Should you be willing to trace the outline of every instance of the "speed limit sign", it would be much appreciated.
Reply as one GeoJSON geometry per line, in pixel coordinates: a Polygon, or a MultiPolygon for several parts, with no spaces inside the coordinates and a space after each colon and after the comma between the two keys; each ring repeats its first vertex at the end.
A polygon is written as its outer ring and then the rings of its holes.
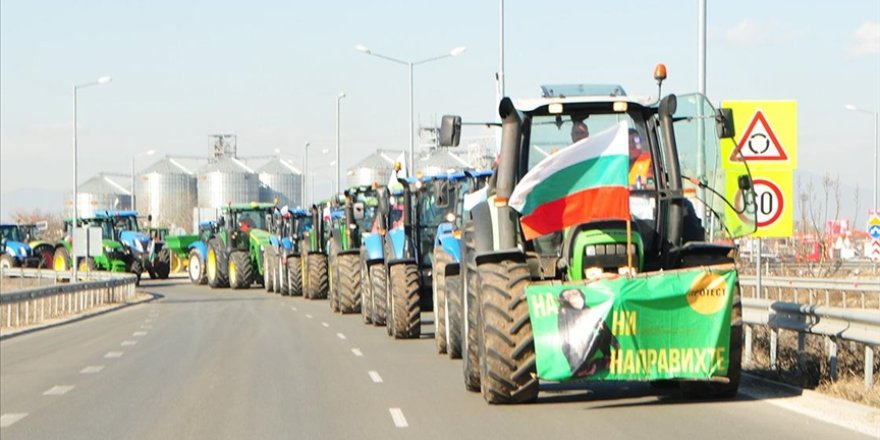
{"type": "MultiPolygon", "coordinates": [[[[738,212],[737,214],[740,220],[748,223],[755,222],[757,229],[751,236],[758,237],[790,237],[793,231],[792,188],[793,177],[791,172],[778,170],[772,171],[760,170],[752,170],[752,183],[754,191],[753,206],[746,212],[738,212]]],[[[737,186],[736,176],[729,176],[728,194],[733,196],[734,203],[738,211],[742,211],[744,204],[743,192],[737,186]]],[[[748,200],[752,201],[750,195],[748,200]]]]}
{"type": "Polygon", "coordinates": [[[780,218],[785,207],[785,199],[781,190],[777,184],[770,180],[763,178],[758,178],[753,180],[753,185],[755,193],[755,200],[757,215],[757,226],[760,228],[766,228],[771,227],[780,218]]]}

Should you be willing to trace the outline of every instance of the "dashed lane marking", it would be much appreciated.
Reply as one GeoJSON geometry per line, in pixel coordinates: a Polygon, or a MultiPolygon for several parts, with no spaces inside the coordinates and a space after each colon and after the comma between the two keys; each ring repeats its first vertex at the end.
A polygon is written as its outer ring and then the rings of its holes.
{"type": "Polygon", "coordinates": [[[141,328],[144,329],[152,329],[153,326],[151,325],[142,325],[141,328]]]}
{"type": "Polygon", "coordinates": [[[346,336],[342,333],[338,333],[336,334],[339,339],[344,340],[346,339],[346,336]]]}
{"type": "Polygon", "coordinates": [[[295,307],[291,307],[291,310],[293,311],[297,311],[299,310],[295,307]]]}
{"type": "Polygon", "coordinates": [[[57,395],[63,395],[71,390],[76,386],[70,385],[63,385],[59,386],[55,386],[51,388],[43,393],[44,396],[57,395]]]}
{"type": "Polygon", "coordinates": [[[371,379],[374,383],[383,383],[383,380],[379,374],[375,371],[369,371],[368,373],[371,379]]]}
{"type": "Polygon", "coordinates": [[[10,413],[8,414],[4,414],[0,415],[0,428],[8,427],[19,421],[24,418],[29,414],[27,413],[10,413]]]}
{"type": "Polygon", "coordinates": [[[95,366],[88,366],[84,368],[84,369],[79,372],[82,374],[93,374],[97,373],[101,371],[106,367],[102,365],[97,365],[95,366]]]}
{"type": "Polygon", "coordinates": [[[357,348],[350,349],[354,355],[358,357],[362,357],[363,355],[363,353],[357,348]]]}
{"type": "Polygon", "coordinates": [[[329,327],[329,324],[326,322],[322,322],[321,325],[325,327],[329,327]]]}
{"type": "Polygon", "coordinates": [[[112,351],[107,353],[103,356],[106,358],[120,358],[125,353],[121,351],[112,351]]]}
{"type": "Polygon", "coordinates": [[[138,341],[132,340],[126,340],[121,343],[121,346],[131,346],[136,345],[138,341]]]}
{"type": "Polygon", "coordinates": [[[393,422],[397,428],[405,428],[409,426],[403,413],[400,408],[390,408],[389,411],[392,417],[393,422]]]}
{"type": "Polygon", "coordinates": [[[137,331],[132,334],[132,336],[137,337],[145,336],[149,333],[145,331],[137,331]]]}
{"type": "Polygon", "coordinates": [[[310,314],[306,314],[305,316],[310,319],[312,318],[312,315],[310,314]]]}

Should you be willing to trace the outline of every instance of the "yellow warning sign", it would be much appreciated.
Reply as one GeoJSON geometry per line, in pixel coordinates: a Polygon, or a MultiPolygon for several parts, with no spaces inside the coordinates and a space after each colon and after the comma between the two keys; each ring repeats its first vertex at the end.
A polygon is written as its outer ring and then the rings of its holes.
{"type": "Polygon", "coordinates": [[[744,159],[751,168],[795,169],[797,165],[797,101],[724,101],[721,106],[733,109],[734,124],[736,132],[734,139],[722,139],[721,150],[724,168],[730,168],[733,163],[741,163],[744,159]]]}

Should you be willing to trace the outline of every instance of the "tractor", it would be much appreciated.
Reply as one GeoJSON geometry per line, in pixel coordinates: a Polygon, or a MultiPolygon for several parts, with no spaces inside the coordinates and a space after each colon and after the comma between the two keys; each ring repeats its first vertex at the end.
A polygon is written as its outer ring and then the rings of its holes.
{"type": "MultiPolygon", "coordinates": [[[[373,217],[373,223],[369,229],[363,228],[361,253],[362,270],[362,301],[361,310],[364,322],[379,326],[386,326],[388,296],[387,281],[388,271],[385,263],[386,247],[385,243],[389,230],[399,231],[402,227],[404,208],[400,202],[404,193],[403,186],[396,182],[389,187],[381,187],[374,185],[375,189],[369,192],[371,198],[375,198],[377,203],[373,217]]],[[[391,327],[387,327],[389,334],[391,334],[391,327]]]]}
{"type": "Polygon", "coordinates": [[[166,242],[173,255],[176,255],[178,260],[186,261],[186,269],[192,284],[201,285],[207,283],[207,274],[206,263],[208,250],[207,245],[208,241],[217,233],[218,226],[216,221],[211,220],[199,222],[198,235],[191,235],[169,236],[166,242]]]}
{"type": "MultiPolygon", "coordinates": [[[[461,296],[460,255],[461,221],[470,208],[465,196],[484,187],[492,174],[492,170],[466,170],[448,175],[447,180],[435,180],[435,185],[447,187],[435,190],[435,194],[446,194],[443,197],[439,196],[434,208],[440,210],[434,218],[443,220],[433,228],[434,236],[432,266],[432,285],[435,328],[435,345],[438,353],[447,353],[452,359],[461,358],[461,334],[463,306],[461,296]]],[[[429,221],[425,228],[434,226],[429,221]]]]}
{"type": "Polygon", "coordinates": [[[253,202],[249,204],[230,204],[223,208],[221,217],[217,222],[217,230],[207,242],[206,267],[207,283],[212,288],[230,287],[234,289],[247,289],[255,282],[264,283],[266,255],[264,250],[269,247],[269,236],[268,227],[275,205],[270,203],[261,203],[253,202]]]}
{"type": "Polygon", "coordinates": [[[376,208],[375,192],[371,186],[353,187],[345,191],[342,198],[341,215],[332,216],[329,250],[330,254],[330,309],[343,314],[362,313],[364,296],[364,271],[366,266],[362,257],[363,234],[371,230],[376,208]]]}
{"type": "Polygon", "coordinates": [[[306,299],[327,299],[329,289],[327,243],[330,235],[328,224],[331,216],[329,202],[323,202],[312,206],[309,212],[311,219],[311,229],[304,232],[303,237],[305,246],[301,246],[304,250],[302,271],[303,295],[306,299]]]}
{"type": "MultiPolygon", "coordinates": [[[[462,242],[464,317],[462,328],[465,387],[493,404],[532,402],[538,398],[539,379],[552,381],[629,380],[678,383],[686,397],[730,397],[737,393],[741,369],[742,333],[741,306],[733,246],[715,242],[725,234],[732,238],[755,231],[754,191],[746,162],[721,157],[719,139],[734,136],[731,110],[716,110],[703,95],[668,95],[659,100],[629,98],[620,86],[562,85],[543,87],[542,98],[515,102],[505,97],[499,104],[502,138],[497,170],[463,225],[462,242]],[[634,175],[632,170],[643,160],[644,169],[634,175]],[[599,134],[582,139],[589,132],[599,134]]],[[[440,145],[452,145],[461,118],[443,117],[440,145]]],[[[665,78],[665,66],[658,66],[654,74],[659,86],[665,78]]]]}
{"type": "Polygon", "coordinates": [[[31,230],[24,225],[4,224],[0,224],[0,240],[3,244],[3,251],[0,257],[0,267],[6,269],[14,267],[41,267],[45,265],[45,257],[37,250],[42,250],[46,246],[40,246],[38,241],[36,247],[32,246],[34,239],[31,230]]]}
{"type": "Polygon", "coordinates": [[[280,293],[284,295],[299,296],[303,295],[302,282],[302,266],[301,251],[303,234],[311,220],[308,212],[300,208],[290,210],[285,207],[274,211],[270,228],[270,246],[266,252],[267,258],[266,267],[270,269],[265,274],[265,285],[266,291],[280,293]]]}

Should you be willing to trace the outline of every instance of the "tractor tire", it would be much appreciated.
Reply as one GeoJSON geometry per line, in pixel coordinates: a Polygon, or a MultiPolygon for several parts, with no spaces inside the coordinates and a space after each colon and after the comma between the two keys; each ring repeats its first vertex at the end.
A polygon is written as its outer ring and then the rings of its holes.
{"type": "Polygon", "coordinates": [[[39,246],[33,250],[34,255],[40,257],[40,261],[37,265],[37,268],[51,268],[53,264],[54,248],[50,245],[44,244],[39,246]]]}
{"type": "Polygon", "coordinates": [[[202,285],[207,283],[207,275],[205,265],[198,250],[196,249],[192,249],[189,255],[188,272],[191,283],[197,285],[202,285]]]}
{"type": "Polygon", "coordinates": [[[460,274],[451,275],[447,274],[444,278],[446,297],[446,347],[448,356],[452,359],[460,359],[462,356],[462,340],[463,318],[462,295],[462,280],[460,274]]]}
{"type": "Polygon", "coordinates": [[[84,258],[80,258],[78,266],[78,271],[83,273],[88,272],[93,272],[97,270],[95,261],[93,257],[88,257],[84,258]]]}
{"type": "Polygon", "coordinates": [[[309,254],[307,267],[309,272],[308,276],[307,299],[326,299],[328,294],[328,288],[327,257],[322,254],[309,254]]]}
{"type": "Polygon", "coordinates": [[[131,263],[130,268],[130,272],[136,276],[136,281],[135,285],[139,287],[140,283],[144,269],[143,264],[140,259],[134,258],[131,263]]]}
{"type": "Polygon", "coordinates": [[[434,248],[433,269],[433,280],[432,285],[434,326],[435,330],[434,334],[435,346],[438,354],[445,354],[447,351],[446,295],[445,272],[447,265],[452,259],[442,247],[438,246],[434,248]]]}
{"type": "Polygon", "coordinates": [[[463,376],[465,388],[469,391],[476,392],[481,390],[479,344],[482,337],[481,327],[479,319],[479,305],[478,301],[481,282],[476,268],[475,255],[475,242],[473,236],[473,223],[468,222],[463,229],[462,254],[462,314],[462,342],[463,376]]]}
{"type": "Polygon", "coordinates": [[[359,313],[361,306],[360,296],[361,282],[359,255],[351,254],[345,254],[336,256],[336,274],[338,275],[336,288],[337,294],[337,302],[339,310],[342,314],[346,314],[359,313]]]}
{"type": "Polygon", "coordinates": [[[184,270],[185,266],[184,260],[179,257],[176,253],[171,253],[171,273],[178,273],[184,270]]]}
{"type": "Polygon", "coordinates": [[[303,296],[302,264],[300,256],[290,256],[287,261],[287,267],[289,283],[289,296],[303,296]]]}
{"type": "Polygon", "coordinates": [[[219,240],[213,239],[208,242],[208,251],[206,259],[206,272],[208,285],[212,288],[219,288],[228,287],[228,255],[225,253],[224,246],[219,240]]]}
{"type": "Polygon", "coordinates": [[[19,265],[19,261],[7,254],[3,254],[0,258],[0,268],[6,270],[20,266],[19,265]]]}
{"type": "Polygon", "coordinates": [[[152,266],[148,266],[147,268],[147,272],[151,280],[157,279],[158,277],[157,273],[155,271],[152,266]]]}
{"type": "Polygon", "coordinates": [[[66,248],[62,246],[57,248],[54,253],[52,266],[55,271],[67,271],[71,269],[71,262],[69,253],[66,248]]]}
{"type": "Polygon", "coordinates": [[[482,340],[481,350],[483,357],[480,362],[482,391],[483,396],[486,401],[493,404],[503,404],[532,402],[537,399],[539,386],[537,375],[534,342],[525,293],[525,288],[530,284],[530,272],[526,261],[505,260],[497,263],[486,263],[478,267],[482,285],[480,296],[480,318],[482,326],[482,340]]]}
{"type": "Polygon", "coordinates": [[[276,292],[280,293],[283,296],[288,296],[290,291],[290,285],[288,273],[288,265],[286,259],[279,258],[277,265],[278,269],[277,270],[279,282],[276,285],[276,292]]]}
{"type": "Polygon", "coordinates": [[[340,312],[339,297],[339,274],[338,257],[336,253],[338,250],[338,246],[335,240],[331,239],[328,244],[329,248],[328,259],[328,268],[329,284],[328,297],[330,310],[335,313],[340,312]]]}
{"type": "Polygon", "coordinates": [[[390,267],[390,275],[391,317],[391,322],[387,324],[391,327],[392,333],[395,339],[416,339],[420,337],[421,331],[419,284],[418,266],[414,264],[397,264],[390,267]]]}
{"type": "Polygon", "coordinates": [[[362,318],[364,324],[372,324],[372,300],[371,283],[369,269],[361,256],[361,268],[360,272],[361,276],[360,289],[360,307],[362,318]]]}
{"type": "Polygon", "coordinates": [[[272,269],[274,266],[274,255],[273,251],[267,248],[263,252],[263,284],[265,291],[270,293],[274,291],[274,272],[272,269]]]}
{"type": "Polygon", "coordinates": [[[734,398],[737,394],[741,379],[742,365],[743,337],[742,304],[739,284],[736,285],[731,314],[731,322],[728,371],[727,376],[729,380],[728,383],[704,381],[680,381],[679,386],[685,398],[692,399],[719,399],[734,398]]]}
{"type": "Polygon", "coordinates": [[[248,289],[253,282],[254,273],[254,269],[250,259],[250,255],[246,252],[242,251],[235,251],[231,253],[229,261],[229,281],[231,289],[248,289]]]}
{"type": "Polygon", "coordinates": [[[157,261],[154,265],[153,269],[159,279],[168,279],[171,269],[171,253],[168,248],[163,246],[163,248],[158,252],[157,257],[157,261]]]}
{"type": "Polygon", "coordinates": [[[372,324],[375,326],[386,326],[386,273],[384,263],[376,263],[369,267],[371,306],[370,311],[372,324]]]}

